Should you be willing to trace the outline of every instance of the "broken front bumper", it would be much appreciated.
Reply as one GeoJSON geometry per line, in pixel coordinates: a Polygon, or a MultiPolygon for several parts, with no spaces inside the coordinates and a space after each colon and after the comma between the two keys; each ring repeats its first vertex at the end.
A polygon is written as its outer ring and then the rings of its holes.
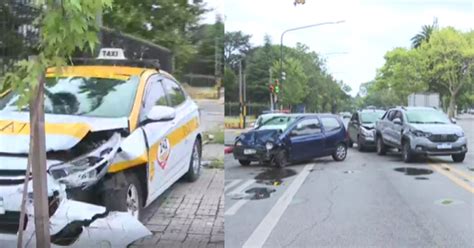
{"type": "MultiPolygon", "coordinates": [[[[50,227],[51,241],[53,245],[77,247],[125,247],[135,240],[151,234],[146,227],[130,214],[126,212],[107,212],[105,207],[67,199],[66,190],[66,185],[59,183],[48,174],[47,177],[50,223],[50,227]]],[[[0,247],[16,247],[21,207],[21,202],[23,191],[24,175],[11,176],[12,171],[8,177],[3,173],[0,177],[0,247]]],[[[33,196],[32,181],[28,186],[25,218],[23,247],[36,247],[34,216],[33,196]]],[[[18,174],[23,173],[25,171],[18,171],[18,174]]]]}

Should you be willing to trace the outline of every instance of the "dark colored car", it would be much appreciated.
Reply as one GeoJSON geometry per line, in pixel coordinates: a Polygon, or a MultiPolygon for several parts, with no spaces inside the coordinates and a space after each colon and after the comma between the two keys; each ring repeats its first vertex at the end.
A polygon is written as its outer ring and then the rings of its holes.
{"type": "Polygon", "coordinates": [[[355,142],[357,144],[357,148],[361,151],[371,148],[375,148],[375,125],[376,121],[382,117],[386,111],[385,110],[371,109],[366,109],[355,112],[352,116],[348,124],[349,147],[352,147],[355,142]]]}
{"type": "MultiPolygon", "coordinates": [[[[310,160],[317,157],[331,156],[337,161],[341,161],[345,159],[347,154],[347,139],[346,130],[341,119],[338,116],[329,114],[307,114],[291,115],[275,118],[286,118],[286,126],[282,125],[275,129],[266,129],[265,124],[254,130],[242,134],[236,138],[233,154],[235,159],[239,160],[241,165],[248,165],[253,161],[274,163],[279,167],[283,167],[290,163],[301,161],[310,160]]],[[[266,123],[275,123],[275,120],[270,119],[266,123]]]]}

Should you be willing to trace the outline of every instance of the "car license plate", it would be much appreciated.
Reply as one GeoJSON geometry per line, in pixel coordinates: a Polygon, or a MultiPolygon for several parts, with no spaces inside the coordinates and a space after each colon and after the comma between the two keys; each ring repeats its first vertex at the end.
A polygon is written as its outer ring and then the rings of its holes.
{"type": "Polygon", "coordinates": [[[450,144],[445,143],[437,145],[437,148],[440,149],[451,149],[452,147],[452,145],[450,144]]]}
{"type": "Polygon", "coordinates": [[[257,153],[256,152],[256,150],[254,149],[244,149],[244,155],[249,155],[257,153]]]}

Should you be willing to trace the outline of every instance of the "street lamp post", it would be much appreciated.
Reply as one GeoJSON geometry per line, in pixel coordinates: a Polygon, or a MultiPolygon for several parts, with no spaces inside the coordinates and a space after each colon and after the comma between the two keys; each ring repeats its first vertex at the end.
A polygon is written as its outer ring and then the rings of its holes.
{"type": "Polygon", "coordinates": [[[303,26],[293,28],[285,30],[281,35],[280,50],[280,77],[279,75],[280,80],[280,84],[281,84],[283,80],[282,76],[283,70],[283,39],[285,34],[289,32],[303,29],[315,27],[325,25],[335,24],[339,24],[345,22],[344,20],[339,20],[341,21],[331,22],[326,22],[314,24],[303,26]]]}

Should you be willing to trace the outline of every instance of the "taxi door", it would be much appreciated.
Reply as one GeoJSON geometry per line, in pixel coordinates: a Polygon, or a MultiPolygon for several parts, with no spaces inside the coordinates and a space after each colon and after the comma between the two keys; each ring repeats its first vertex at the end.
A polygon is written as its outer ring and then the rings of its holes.
{"type": "Polygon", "coordinates": [[[176,117],[173,123],[176,127],[176,129],[171,136],[171,143],[174,152],[179,153],[176,163],[170,168],[170,172],[173,176],[173,181],[176,181],[188,171],[197,130],[199,126],[198,107],[183,90],[177,82],[170,78],[165,77],[162,82],[171,107],[174,107],[176,111],[176,117]]]}
{"type": "Polygon", "coordinates": [[[147,173],[148,196],[147,199],[148,202],[152,201],[166,189],[166,185],[172,176],[171,169],[174,164],[178,163],[179,158],[179,154],[172,151],[170,136],[175,130],[176,126],[174,123],[176,120],[153,122],[147,121],[147,115],[153,106],[159,105],[164,106],[170,106],[169,102],[162,84],[162,79],[157,73],[148,79],[143,97],[142,106],[139,117],[139,127],[143,133],[147,149],[148,160],[147,173]]]}

